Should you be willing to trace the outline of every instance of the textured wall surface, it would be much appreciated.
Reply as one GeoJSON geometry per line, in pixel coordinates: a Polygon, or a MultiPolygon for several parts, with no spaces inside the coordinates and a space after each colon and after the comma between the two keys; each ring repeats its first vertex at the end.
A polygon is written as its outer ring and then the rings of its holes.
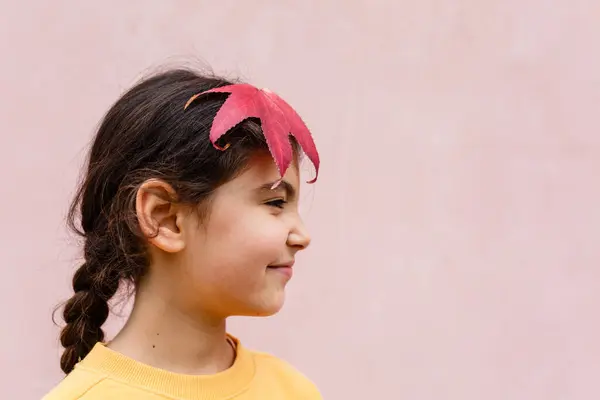
{"type": "MultiPolygon", "coordinates": [[[[280,93],[295,106],[313,130],[322,155],[322,173],[317,186],[304,186],[302,211],[314,240],[310,250],[300,257],[286,306],[280,315],[266,320],[234,320],[230,329],[249,346],[274,353],[292,362],[319,385],[326,399],[503,400],[507,399],[552,400],[600,398],[600,278],[598,240],[600,236],[600,49],[600,2],[578,0],[563,2],[535,0],[475,1],[332,1],[120,1],[84,2],[2,1],[0,16],[0,72],[2,132],[0,136],[2,281],[0,295],[3,319],[0,340],[2,398],[37,399],[60,380],[58,330],[51,322],[52,308],[70,294],[69,284],[79,251],[62,223],[89,140],[99,119],[120,93],[144,73],[166,63],[203,62],[222,74],[242,78],[280,93]]],[[[113,333],[123,321],[117,314],[108,326],[113,333]]]]}

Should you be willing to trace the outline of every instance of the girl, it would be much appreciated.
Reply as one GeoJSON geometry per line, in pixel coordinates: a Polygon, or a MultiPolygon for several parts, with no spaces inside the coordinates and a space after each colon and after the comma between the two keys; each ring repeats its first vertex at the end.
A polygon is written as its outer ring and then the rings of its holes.
{"type": "Polygon", "coordinates": [[[251,351],[225,331],[228,316],[267,316],[275,313],[283,306],[285,285],[292,276],[295,254],[309,246],[310,238],[298,214],[299,171],[298,164],[301,151],[310,158],[318,172],[319,159],[310,134],[294,110],[274,93],[183,70],[173,70],[147,79],[125,93],[107,113],[94,140],[89,157],[87,172],[71,208],[69,223],[85,240],[84,261],[73,277],[74,294],[65,306],[63,316],[66,323],[60,338],[65,349],[60,364],[67,377],[46,396],[45,400],[170,399],[193,400],[244,399],[322,399],[314,385],[288,364],[268,354],[251,351]],[[134,306],[127,323],[111,342],[105,343],[101,327],[109,315],[108,303],[122,284],[131,284],[135,291],[134,306]],[[75,227],[76,216],[81,218],[81,230],[75,227]]]}

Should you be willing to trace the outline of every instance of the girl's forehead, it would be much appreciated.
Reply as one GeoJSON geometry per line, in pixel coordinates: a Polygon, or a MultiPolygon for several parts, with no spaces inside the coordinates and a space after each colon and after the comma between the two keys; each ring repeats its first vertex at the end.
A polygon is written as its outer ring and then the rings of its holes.
{"type": "Polygon", "coordinates": [[[297,163],[291,163],[282,180],[276,165],[270,155],[257,155],[250,159],[247,166],[242,173],[230,181],[223,185],[223,189],[230,190],[238,192],[243,191],[249,191],[266,193],[276,191],[284,191],[289,195],[295,195],[299,189],[299,177],[297,163]],[[282,182],[273,190],[273,186],[279,181],[282,182]]]}
{"type": "MultiPolygon", "coordinates": [[[[273,182],[274,183],[282,178],[276,165],[271,156],[267,154],[260,154],[250,158],[246,170],[238,177],[250,181],[256,184],[260,182],[262,184],[269,182],[273,182]]],[[[293,162],[287,170],[283,178],[293,185],[297,185],[299,180],[297,162],[293,162]]]]}

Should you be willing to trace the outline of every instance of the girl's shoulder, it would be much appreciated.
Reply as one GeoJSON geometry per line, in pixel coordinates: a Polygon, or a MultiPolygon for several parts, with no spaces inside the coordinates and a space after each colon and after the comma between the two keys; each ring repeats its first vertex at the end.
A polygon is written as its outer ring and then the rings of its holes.
{"type": "Polygon", "coordinates": [[[322,397],[316,385],[303,373],[298,370],[290,363],[272,354],[265,352],[252,350],[248,350],[255,360],[256,372],[255,378],[253,383],[258,386],[263,384],[267,384],[274,390],[281,390],[282,398],[292,398],[284,396],[293,393],[297,395],[301,394],[299,398],[311,400],[320,400],[322,397]]]}
{"type": "Polygon", "coordinates": [[[41,400],[76,400],[80,399],[94,387],[104,380],[105,377],[95,372],[82,369],[76,368],[45,395],[41,400]]]}

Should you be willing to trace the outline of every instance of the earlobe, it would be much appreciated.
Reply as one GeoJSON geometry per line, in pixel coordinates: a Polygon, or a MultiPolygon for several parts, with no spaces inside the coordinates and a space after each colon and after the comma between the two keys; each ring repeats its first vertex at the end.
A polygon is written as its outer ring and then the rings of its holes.
{"type": "Polygon", "coordinates": [[[135,206],[137,219],[142,232],[146,237],[149,243],[162,250],[169,253],[174,253],[182,250],[185,246],[185,240],[180,228],[181,210],[174,202],[176,198],[176,194],[174,190],[168,183],[156,179],[152,179],[145,182],[137,189],[135,206]]]}

